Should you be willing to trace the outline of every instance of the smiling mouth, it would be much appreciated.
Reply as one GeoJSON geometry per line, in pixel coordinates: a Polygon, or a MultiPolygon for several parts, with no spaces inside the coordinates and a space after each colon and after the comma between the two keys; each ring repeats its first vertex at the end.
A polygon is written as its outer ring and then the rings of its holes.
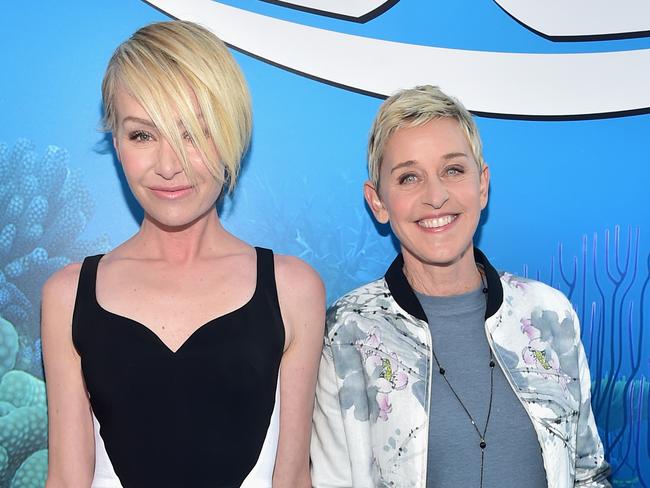
{"type": "Polygon", "coordinates": [[[417,224],[422,227],[428,229],[435,229],[443,227],[448,225],[455,221],[458,215],[445,215],[445,216],[434,218],[424,219],[417,221],[417,224]]]}
{"type": "Polygon", "coordinates": [[[191,193],[194,187],[191,186],[181,186],[177,187],[173,187],[167,188],[155,187],[149,188],[157,197],[171,200],[183,197],[191,193]]]}

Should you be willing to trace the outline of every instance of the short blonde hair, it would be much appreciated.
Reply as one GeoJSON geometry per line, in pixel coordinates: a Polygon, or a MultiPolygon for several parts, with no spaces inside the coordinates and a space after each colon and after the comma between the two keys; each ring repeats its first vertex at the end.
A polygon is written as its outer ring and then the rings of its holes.
{"type": "Polygon", "coordinates": [[[385,145],[391,135],[398,129],[404,127],[411,127],[423,125],[432,120],[444,117],[450,117],[456,119],[467,137],[474,158],[481,170],[485,164],[482,153],[482,146],[477,127],[471,115],[458,100],[445,94],[437,86],[425,85],[399,91],[388,98],[381,106],[371,128],[368,146],[368,171],[370,179],[375,188],[379,188],[379,178],[385,145]]]}
{"type": "Polygon", "coordinates": [[[116,106],[116,92],[120,87],[130,93],[147,112],[162,135],[175,150],[189,179],[194,180],[182,133],[187,132],[213,176],[232,190],[236,182],[241,160],[249,144],[252,127],[252,119],[250,95],[241,70],[223,42],[207,29],[195,23],[184,21],[168,21],[149,25],[140,29],[118,47],[109,62],[102,84],[102,94],[104,109],[104,129],[114,132],[118,129],[116,106]],[[215,146],[218,156],[213,156],[215,146]]]}

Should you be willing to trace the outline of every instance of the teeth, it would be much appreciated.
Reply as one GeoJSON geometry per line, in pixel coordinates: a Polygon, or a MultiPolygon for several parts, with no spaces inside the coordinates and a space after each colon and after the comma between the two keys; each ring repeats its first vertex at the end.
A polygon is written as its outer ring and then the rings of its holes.
{"type": "Polygon", "coordinates": [[[450,223],[457,217],[454,215],[448,215],[442,217],[431,219],[427,219],[418,221],[419,225],[426,228],[436,228],[441,227],[450,223]]]}

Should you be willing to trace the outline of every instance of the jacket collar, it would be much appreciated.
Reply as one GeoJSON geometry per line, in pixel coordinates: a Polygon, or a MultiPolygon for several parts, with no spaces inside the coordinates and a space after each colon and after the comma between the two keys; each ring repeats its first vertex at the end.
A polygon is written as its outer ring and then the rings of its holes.
{"type": "MultiPolygon", "coordinates": [[[[400,307],[410,314],[421,320],[426,322],[427,318],[420,303],[405,276],[403,271],[404,261],[401,252],[391,264],[384,277],[390,291],[400,307]]],[[[474,248],[474,254],[475,262],[484,270],[488,289],[487,306],[486,308],[485,319],[487,319],[496,313],[500,307],[503,301],[503,290],[500,278],[498,273],[490,263],[487,258],[478,248],[474,248]]]]}

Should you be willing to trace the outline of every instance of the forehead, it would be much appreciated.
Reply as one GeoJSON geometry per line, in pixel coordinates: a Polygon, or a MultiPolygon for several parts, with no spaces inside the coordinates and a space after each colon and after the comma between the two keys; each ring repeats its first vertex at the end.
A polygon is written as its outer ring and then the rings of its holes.
{"type": "Polygon", "coordinates": [[[121,119],[127,116],[131,116],[148,117],[147,111],[144,108],[130,92],[121,85],[115,90],[115,107],[119,118],[121,119]]]}
{"type": "Polygon", "coordinates": [[[457,120],[451,117],[443,117],[429,121],[422,125],[398,128],[388,139],[384,148],[382,169],[389,168],[393,165],[408,160],[416,161],[443,158],[446,154],[457,153],[463,153],[471,158],[472,154],[469,142],[465,133],[457,120]]]}
{"type": "MultiPolygon", "coordinates": [[[[126,117],[131,117],[151,120],[151,117],[146,107],[142,105],[134,95],[123,85],[119,85],[115,92],[115,107],[119,125],[126,117]]],[[[193,106],[188,115],[173,108],[173,104],[167,103],[161,104],[156,102],[156,100],[150,100],[156,105],[163,110],[172,112],[178,126],[182,126],[182,115],[186,115],[193,118],[195,117],[201,124],[203,121],[203,115],[198,103],[198,99],[192,90],[188,88],[190,98],[193,106]]]]}

